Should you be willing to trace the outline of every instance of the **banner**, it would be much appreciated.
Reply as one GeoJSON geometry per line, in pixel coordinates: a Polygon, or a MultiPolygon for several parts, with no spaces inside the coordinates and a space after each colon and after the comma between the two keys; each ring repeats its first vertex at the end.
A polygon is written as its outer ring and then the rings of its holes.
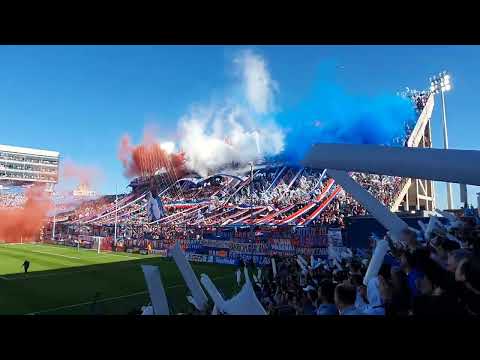
{"type": "Polygon", "coordinates": [[[237,265],[239,261],[238,260],[233,258],[229,258],[215,257],[214,260],[215,263],[220,264],[233,265],[237,265]]]}
{"type": "Polygon", "coordinates": [[[333,246],[343,246],[342,235],[341,229],[339,228],[332,228],[328,230],[328,239],[329,243],[333,246]]]}
{"type": "Polygon", "coordinates": [[[222,250],[217,250],[214,255],[216,255],[218,257],[227,257],[228,255],[228,251],[222,250]]]}
{"type": "Polygon", "coordinates": [[[167,252],[169,252],[165,249],[154,249],[153,251],[152,249],[152,254],[159,255],[157,256],[163,257],[167,257],[167,252]]]}
{"type": "Polygon", "coordinates": [[[208,262],[208,255],[204,255],[191,253],[187,253],[186,256],[189,261],[200,262],[208,262]]]}

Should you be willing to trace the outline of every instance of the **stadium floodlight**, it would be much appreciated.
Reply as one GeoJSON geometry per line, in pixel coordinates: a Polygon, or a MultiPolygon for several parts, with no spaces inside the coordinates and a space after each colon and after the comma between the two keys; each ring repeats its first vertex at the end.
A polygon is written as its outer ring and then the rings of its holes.
{"type": "MultiPolygon", "coordinates": [[[[452,89],[451,80],[451,76],[447,71],[443,71],[436,76],[430,77],[430,90],[432,94],[436,94],[440,93],[442,100],[442,114],[443,124],[444,144],[444,148],[448,150],[448,136],[446,115],[445,100],[445,96],[444,94],[452,89]]],[[[452,195],[451,184],[447,182],[447,205],[450,210],[453,204],[452,195]]]]}

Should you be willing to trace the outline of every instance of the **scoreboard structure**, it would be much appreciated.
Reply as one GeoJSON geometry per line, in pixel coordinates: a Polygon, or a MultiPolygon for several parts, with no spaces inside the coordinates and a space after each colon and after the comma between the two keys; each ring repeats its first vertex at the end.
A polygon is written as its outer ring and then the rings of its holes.
{"type": "Polygon", "coordinates": [[[28,148],[5,145],[0,145],[0,185],[5,186],[26,186],[38,183],[47,185],[47,189],[53,190],[53,186],[58,182],[59,170],[60,153],[55,151],[28,148]]]}

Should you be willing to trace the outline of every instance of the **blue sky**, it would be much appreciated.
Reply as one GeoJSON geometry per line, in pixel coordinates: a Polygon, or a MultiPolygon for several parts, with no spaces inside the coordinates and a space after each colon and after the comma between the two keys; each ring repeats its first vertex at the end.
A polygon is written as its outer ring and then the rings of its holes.
{"type": "MultiPolygon", "coordinates": [[[[5,144],[59,150],[64,158],[69,158],[80,164],[97,166],[106,174],[98,189],[104,193],[114,191],[116,183],[120,189],[130,182],[124,177],[122,165],[117,159],[118,142],[123,133],[130,133],[135,142],[140,142],[145,124],[157,123],[162,139],[178,138],[178,120],[195,104],[209,102],[230,91],[235,83],[235,69],[232,62],[238,52],[250,49],[263,58],[268,66],[268,70],[277,85],[275,103],[281,109],[294,105],[307,94],[319,65],[326,61],[334,61],[337,65],[337,81],[352,93],[372,95],[394,93],[406,87],[421,89],[428,87],[428,77],[445,69],[452,73],[453,90],[447,94],[447,110],[450,148],[476,149],[480,130],[477,107],[477,90],[480,86],[480,72],[476,70],[480,60],[480,47],[476,46],[32,46],[0,46],[0,143],[5,144]]],[[[435,147],[443,147],[440,106],[436,106],[433,118],[433,139],[435,147]]],[[[445,206],[445,184],[436,184],[440,208],[445,206]]],[[[475,204],[477,188],[469,187],[469,201],[475,204]]],[[[453,184],[454,202],[459,203],[459,185],[453,184]]]]}

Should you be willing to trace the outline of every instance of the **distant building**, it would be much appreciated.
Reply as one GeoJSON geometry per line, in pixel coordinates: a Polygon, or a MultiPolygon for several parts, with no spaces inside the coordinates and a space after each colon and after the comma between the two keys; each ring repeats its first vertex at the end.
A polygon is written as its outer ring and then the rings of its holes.
{"type": "Polygon", "coordinates": [[[97,193],[94,191],[90,190],[90,188],[85,184],[80,184],[72,193],[73,196],[79,198],[85,198],[96,197],[97,193]]]}
{"type": "Polygon", "coordinates": [[[52,190],[54,185],[58,182],[59,172],[59,164],[60,156],[59,152],[5,145],[0,145],[0,185],[5,186],[25,186],[32,185],[36,183],[42,183],[47,185],[47,189],[52,190]]]}

